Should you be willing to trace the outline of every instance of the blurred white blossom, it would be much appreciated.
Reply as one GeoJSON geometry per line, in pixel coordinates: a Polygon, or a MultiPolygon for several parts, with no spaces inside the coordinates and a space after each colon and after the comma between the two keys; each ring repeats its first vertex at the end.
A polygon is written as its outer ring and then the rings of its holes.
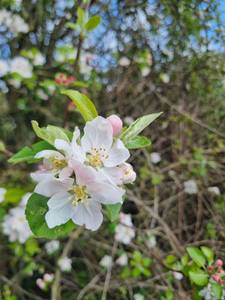
{"type": "Polygon", "coordinates": [[[125,67],[129,66],[130,64],[130,59],[126,57],[121,57],[119,60],[119,65],[125,67]]]}
{"type": "Polygon", "coordinates": [[[151,249],[155,247],[157,243],[156,238],[154,235],[150,235],[146,241],[147,246],[150,250],[151,249]]]}
{"type": "Polygon", "coordinates": [[[29,61],[25,58],[20,56],[16,56],[11,60],[10,67],[10,72],[13,73],[17,73],[23,77],[25,78],[29,78],[32,77],[32,66],[29,61]]]}
{"type": "Polygon", "coordinates": [[[4,60],[0,60],[0,77],[1,77],[5,76],[8,72],[9,71],[9,67],[8,62],[4,60]]]}
{"type": "Polygon", "coordinates": [[[13,86],[15,88],[20,88],[21,86],[21,81],[17,79],[12,79],[14,78],[8,80],[9,84],[13,86]]]}
{"type": "Polygon", "coordinates": [[[99,263],[100,265],[101,266],[107,269],[111,267],[112,265],[112,257],[108,255],[105,255],[101,260],[99,263]]]}
{"type": "Polygon", "coordinates": [[[161,74],[160,73],[160,78],[163,83],[169,83],[170,79],[169,75],[165,73],[161,74]]]}
{"type": "Polygon", "coordinates": [[[29,27],[27,23],[25,22],[21,16],[17,14],[13,14],[10,12],[4,9],[0,10],[0,25],[3,25],[7,27],[11,32],[15,34],[22,33],[26,33],[29,31],[29,27]]]}
{"type": "Polygon", "coordinates": [[[198,188],[197,184],[195,180],[191,179],[192,180],[185,181],[184,184],[184,192],[188,194],[197,194],[198,192],[198,188]]]}
{"type": "Polygon", "coordinates": [[[53,240],[49,242],[48,241],[45,245],[45,248],[48,254],[50,255],[54,253],[58,250],[60,246],[60,242],[57,240],[53,240]]]}
{"type": "Polygon", "coordinates": [[[156,164],[160,162],[161,161],[161,157],[160,153],[154,152],[153,151],[150,155],[150,159],[153,164],[156,164]]]}
{"type": "Polygon", "coordinates": [[[180,281],[181,280],[183,279],[183,274],[179,272],[173,272],[173,275],[175,279],[180,281]]]}
{"type": "Polygon", "coordinates": [[[209,192],[215,195],[220,195],[220,189],[216,186],[211,186],[213,187],[209,187],[208,190],[209,192]]]}
{"type": "Polygon", "coordinates": [[[25,216],[25,207],[28,200],[31,194],[27,192],[23,197],[19,205],[16,207],[9,210],[9,214],[5,216],[3,223],[3,233],[8,236],[10,241],[13,242],[18,241],[21,243],[25,243],[26,241],[32,234],[25,216]]]}
{"type": "Polygon", "coordinates": [[[124,123],[127,125],[129,125],[133,123],[134,122],[134,118],[128,116],[124,118],[124,123]]]}
{"type": "Polygon", "coordinates": [[[128,257],[126,253],[123,253],[121,256],[120,255],[116,261],[117,264],[121,266],[126,266],[128,263],[128,257]]]}
{"type": "Polygon", "coordinates": [[[129,214],[120,213],[120,224],[117,225],[115,231],[115,238],[116,240],[125,244],[129,244],[131,241],[135,236],[135,231],[133,227],[132,218],[131,220],[131,215],[129,214]]]}
{"type": "Polygon", "coordinates": [[[5,199],[5,195],[7,191],[5,188],[0,187],[0,203],[4,201],[5,199]]]}
{"type": "Polygon", "coordinates": [[[149,67],[144,67],[141,69],[141,73],[143,77],[145,77],[149,75],[151,70],[149,67]]]}
{"type": "Polygon", "coordinates": [[[145,299],[143,295],[139,293],[135,293],[137,294],[134,294],[134,300],[144,300],[145,299]]]}
{"type": "Polygon", "coordinates": [[[72,261],[71,259],[67,257],[62,257],[64,258],[60,258],[58,261],[58,265],[61,271],[64,272],[70,272],[72,269],[72,261]]]}

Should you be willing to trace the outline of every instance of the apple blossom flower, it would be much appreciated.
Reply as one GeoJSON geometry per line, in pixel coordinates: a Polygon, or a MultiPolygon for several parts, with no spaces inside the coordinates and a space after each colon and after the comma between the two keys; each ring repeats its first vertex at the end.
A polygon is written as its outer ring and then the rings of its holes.
{"type": "Polygon", "coordinates": [[[123,243],[124,244],[128,245],[135,236],[135,231],[133,227],[133,224],[131,219],[131,215],[129,214],[120,213],[120,224],[117,225],[115,231],[115,239],[118,241],[123,243]]]}
{"type": "Polygon", "coordinates": [[[123,253],[121,256],[120,255],[116,261],[117,264],[121,266],[126,266],[128,263],[128,257],[126,253],[123,253]]]}
{"type": "Polygon", "coordinates": [[[61,271],[64,272],[70,272],[72,269],[72,262],[71,258],[67,257],[62,257],[64,258],[60,258],[58,261],[58,265],[61,271]]]}
{"type": "Polygon", "coordinates": [[[43,280],[47,283],[51,283],[54,279],[54,274],[50,273],[45,273],[43,277],[43,280]]]}
{"type": "Polygon", "coordinates": [[[79,150],[77,146],[77,139],[80,134],[79,130],[77,127],[74,132],[72,141],[70,143],[64,140],[60,139],[56,139],[55,142],[55,148],[60,151],[52,150],[43,150],[39,152],[35,155],[35,158],[43,158],[43,164],[44,170],[42,171],[37,171],[33,173],[31,173],[31,176],[34,181],[40,181],[42,178],[42,174],[50,173],[50,172],[54,174],[55,175],[59,175],[59,178],[63,179],[68,177],[72,174],[73,170],[69,165],[69,162],[73,155],[76,159],[76,153],[74,156],[74,153],[79,150]]]}
{"type": "Polygon", "coordinates": [[[27,192],[23,197],[20,203],[17,207],[10,209],[9,214],[5,216],[3,223],[3,233],[8,236],[11,242],[18,241],[21,243],[25,243],[28,238],[32,235],[32,233],[27,222],[25,215],[25,207],[28,200],[31,194],[27,192]]]}
{"type": "Polygon", "coordinates": [[[139,293],[135,293],[137,294],[134,294],[134,300],[144,300],[145,299],[143,295],[139,293]]]}
{"type": "Polygon", "coordinates": [[[0,187],[0,203],[4,201],[5,199],[5,195],[7,191],[5,188],[0,187]]]}
{"type": "Polygon", "coordinates": [[[49,228],[52,228],[58,225],[64,224],[71,219],[75,224],[82,225],[91,230],[97,230],[103,221],[103,216],[101,210],[101,204],[110,204],[121,203],[125,191],[121,188],[111,184],[103,174],[99,174],[96,170],[88,166],[83,165],[77,161],[73,161],[73,167],[76,173],[76,182],[73,178],[69,178],[62,180],[56,178],[51,174],[45,174],[45,180],[40,181],[35,188],[35,192],[50,198],[47,202],[49,209],[45,216],[46,221],[49,228]]]}
{"type": "Polygon", "coordinates": [[[36,281],[37,286],[42,290],[45,290],[46,286],[46,284],[42,278],[38,278],[36,281]]]}
{"type": "Polygon", "coordinates": [[[58,250],[59,250],[60,244],[61,243],[57,240],[53,240],[49,242],[48,241],[45,245],[45,248],[48,254],[50,255],[54,253],[58,250]]]}
{"type": "Polygon", "coordinates": [[[134,118],[133,118],[129,116],[128,116],[124,118],[124,122],[125,124],[130,125],[134,122],[134,118]]]}
{"type": "Polygon", "coordinates": [[[116,115],[112,115],[107,118],[107,119],[110,123],[112,127],[113,131],[113,136],[116,136],[120,134],[123,126],[123,123],[121,119],[116,115]]]}
{"type": "Polygon", "coordinates": [[[1,59],[0,62],[0,77],[1,77],[5,76],[8,72],[9,70],[9,66],[7,61],[1,59]]]}
{"type": "Polygon", "coordinates": [[[183,279],[183,274],[179,272],[174,271],[173,274],[173,275],[175,279],[180,281],[181,280],[183,279]]]}
{"type": "Polygon", "coordinates": [[[13,73],[17,73],[23,77],[25,78],[29,78],[32,77],[32,66],[29,61],[25,58],[20,56],[17,56],[13,58],[10,63],[10,72],[13,73]]]}
{"type": "Polygon", "coordinates": [[[156,237],[154,235],[150,235],[146,241],[147,246],[150,250],[151,249],[153,248],[156,247],[157,241],[156,242],[156,237]]]}
{"type": "Polygon", "coordinates": [[[198,187],[195,180],[191,179],[192,180],[185,181],[184,184],[184,192],[188,194],[197,194],[198,192],[198,187]]]}
{"type": "Polygon", "coordinates": [[[113,261],[112,256],[106,255],[101,259],[100,263],[99,261],[100,266],[101,266],[107,269],[109,269],[112,265],[113,261]]]}
{"type": "Polygon", "coordinates": [[[123,164],[119,166],[119,168],[122,172],[122,181],[124,184],[133,183],[136,179],[136,174],[134,170],[133,169],[132,165],[128,163],[123,163],[123,164]]]}
{"type": "Polygon", "coordinates": [[[123,67],[126,67],[130,65],[130,63],[131,63],[129,58],[125,57],[121,57],[119,60],[119,65],[123,67]]]}
{"type": "Polygon", "coordinates": [[[160,153],[154,152],[153,151],[150,155],[150,159],[153,164],[156,164],[160,162],[161,161],[161,157],[160,153]]]}
{"type": "Polygon", "coordinates": [[[44,56],[40,53],[36,53],[33,57],[33,65],[36,66],[44,65],[46,60],[44,56]]]}
{"type": "Polygon", "coordinates": [[[13,87],[17,89],[21,87],[21,80],[17,79],[14,79],[12,78],[8,80],[9,84],[13,86],[13,87]]]}
{"type": "Polygon", "coordinates": [[[29,31],[29,27],[27,23],[22,19],[20,15],[12,15],[11,18],[11,22],[8,27],[9,27],[9,30],[14,33],[27,33],[29,31]]]}
{"type": "Polygon", "coordinates": [[[212,194],[219,196],[220,194],[220,189],[216,186],[212,186],[208,188],[208,191],[212,194]]]}
{"type": "Polygon", "coordinates": [[[150,68],[146,66],[147,67],[143,67],[141,70],[141,73],[143,77],[145,77],[149,75],[151,70],[150,68]]]}

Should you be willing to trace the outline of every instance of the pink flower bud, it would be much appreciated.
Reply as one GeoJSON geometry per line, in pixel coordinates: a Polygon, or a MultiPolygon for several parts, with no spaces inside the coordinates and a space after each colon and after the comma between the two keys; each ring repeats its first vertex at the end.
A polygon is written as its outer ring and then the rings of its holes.
{"type": "Polygon", "coordinates": [[[213,266],[208,266],[207,268],[208,272],[212,272],[214,268],[213,266]]]}
{"type": "Polygon", "coordinates": [[[214,274],[212,277],[213,280],[217,282],[221,281],[220,280],[220,276],[218,274],[214,274]]]}
{"type": "Polygon", "coordinates": [[[123,125],[122,120],[116,115],[112,115],[107,118],[111,125],[113,129],[113,135],[115,136],[119,135],[122,129],[123,125]]]}
{"type": "Polygon", "coordinates": [[[219,258],[216,262],[216,266],[218,267],[222,267],[223,265],[223,261],[220,259],[219,258]]]}

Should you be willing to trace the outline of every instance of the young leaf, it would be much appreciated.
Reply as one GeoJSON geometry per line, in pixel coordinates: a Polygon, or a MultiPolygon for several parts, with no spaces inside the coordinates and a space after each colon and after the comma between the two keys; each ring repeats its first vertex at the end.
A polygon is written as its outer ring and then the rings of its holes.
{"type": "Polygon", "coordinates": [[[125,144],[135,137],[141,132],[148,126],[157,118],[163,113],[161,111],[160,113],[156,113],[143,116],[134,121],[121,135],[121,139],[123,140],[125,144]]]}
{"type": "Polygon", "coordinates": [[[78,7],[77,12],[77,23],[80,27],[82,31],[84,28],[85,23],[87,18],[87,14],[85,10],[84,10],[80,7],[78,7]]]}
{"type": "Polygon", "coordinates": [[[74,103],[81,114],[85,121],[90,121],[94,119],[94,118],[98,116],[98,114],[94,104],[86,95],[82,94],[75,90],[63,90],[61,93],[68,96],[74,103]]]}
{"type": "Polygon", "coordinates": [[[107,214],[111,222],[112,222],[116,221],[119,217],[120,210],[122,205],[121,203],[116,203],[118,204],[107,205],[106,208],[107,214]]]}
{"type": "Polygon", "coordinates": [[[85,25],[85,29],[90,32],[91,31],[92,31],[99,25],[101,21],[101,17],[99,16],[94,16],[92,17],[91,17],[85,25]]]}
{"type": "Polygon", "coordinates": [[[44,140],[49,143],[49,144],[54,145],[55,139],[62,139],[68,142],[69,142],[69,138],[68,137],[63,129],[56,126],[50,125],[49,125],[46,127],[40,128],[38,122],[33,120],[32,122],[32,126],[34,131],[38,137],[44,140]]]}
{"type": "Polygon", "coordinates": [[[193,281],[196,285],[200,286],[204,286],[207,285],[208,281],[208,274],[203,272],[204,271],[199,270],[197,271],[191,271],[189,272],[189,276],[192,282],[193,281]]]}
{"type": "Polygon", "coordinates": [[[125,145],[128,149],[134,149],[143,148],[151,145],[151,141],[146,137],[144,136],[139,136],[141,135],[134,137],[128,141],[125,145]]]}
{"type": "Polygon", "coordinates": [[[57,226],[51,229],[47,226],[45,219],[45,215],[48,210],[48,208],[47,204],[48,198],[44,196],[34,193],[33,193],[29,199],[27,204],[25,213],[30,227],[35,236],[40,237],[51,239],[55,239],[66,235],[74,229],[75,227],[74,223],[71,220],[67,222],[67,223],[63,225],[57,226]]]}
{"type": "Polygon", "coordinates": [[[222,298],[223,288],[221,285],[215,282],[212,282],[211,285],[211,292],[213,297],[215,297],[212,299],[220,299],[222,298]]]}
{"type": "Polygon", "coordinates": [[[212,250],[213,249],[207,248],[209,247],[202,246],[201,249],[202,252],[207,259],[209,264],[212,264],[214,260],[214,254],[212,250]]]}
{"type": "Polygon", "coordinates": [[[202,252],[198,248],[194,247],[188,247],[187,250],[188,253],[195,263],[200,267],[204,267],[206,263],[206,260],[202,252]]]}
{"type": "Polygon", "coordinates": [[[48,149],[54,149],[50,144],[44,141],[40,141],[40,142],[34,144],[30,147],[27,147],[27,146],[23,148],[9,159],[8,161],[11,163],[15,164],[23,162],[32,163],[38,160],[33,157],[37,154],[37,153],[43,150],[48,149]]]}

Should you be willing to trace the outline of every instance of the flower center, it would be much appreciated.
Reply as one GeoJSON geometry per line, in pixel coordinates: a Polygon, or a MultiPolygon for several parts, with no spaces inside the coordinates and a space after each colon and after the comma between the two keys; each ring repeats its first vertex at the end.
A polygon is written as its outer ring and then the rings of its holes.
{"type": "Polygon", "coordinates": [[[87,160],[88,164],[95,168],[102,167],[103,165],[104,160],[108,158],[108,154],[106,150],[104,148],[100,147],[99,149],[95,148],[92,148],[89,155],[87,156],[87,160]]]}
{"type": "Polygon", "coordinates": [[[72,188],[72,193],[73,191],[74,195],[72,202],[73,205],[76,206],[80,203],[81,203],[87,200],[89,195],[85,186],[77,185],[76,185],[72,188]]]}
{"type": "Polygon", "coordinates": [[[55,157],[56,158],[52,158],[51,161],[52,164],[54,169],[59,170],[60,170],[67,166],[67,163],[65,159],[59,159],[55,157]]]}

